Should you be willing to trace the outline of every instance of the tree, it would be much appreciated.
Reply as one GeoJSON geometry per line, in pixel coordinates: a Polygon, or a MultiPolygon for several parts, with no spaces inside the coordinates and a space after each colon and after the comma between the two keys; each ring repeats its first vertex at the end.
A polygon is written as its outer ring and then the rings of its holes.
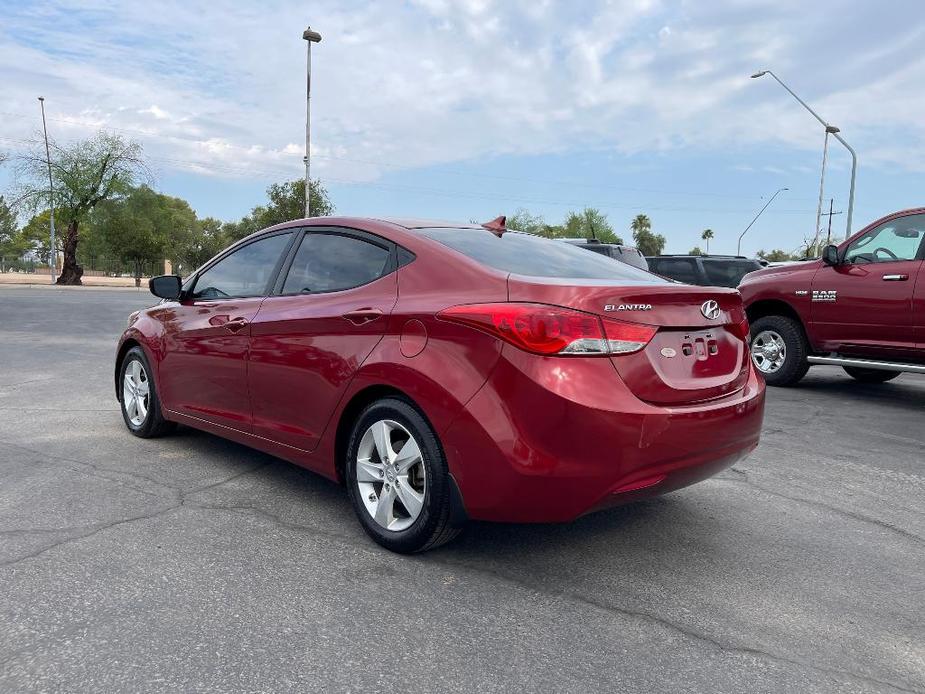
{"type": "Polygon", "coordinates": [[[18,265],[21,258],[29,250],[29,246],[18,227],[15,214],[2,196],[0,196],[0,272],[12,263],[18,265]]]}
{"type": "Polygon", "coordinates": [[[647,215],[639,214],[633,220],[631,224],[631,228],[634,241],[637,248],[644,256],[655,256],[660,255],[666,244],[666,240],[664,236],[658,234],[654,234],[651,229],[651,221],[647,215]]]}
{"type": "MultiPolygon", "coordinates": [[[[226,224],[225,231],[230,241],[237,240],[262,229],[284,222],[304,218],[305,196],[304,178],[291,181],[271,184],[267,189],[268,204],[255,206],[250,213],[236,223],[226,224]]],[[[336,210],[326,190],[317,179],[312,179],[310,187],[312,216],[329,216],[336,210]]]]}
{"type": "Polygon", "coordinates": [[[125,197],[100,202],[94,213],[93,220],[106,249],[112,254],[133,266],[136,286],[140,286],[143,264],[160,262],[167,258],[173,259],[193,242],[199,231],[195,214],[186,201],[158,193],[147,186],[141,186],[130,191],[125,197]]]}
{"type": "Polygon", "coordinates": [[[178,249],[174,259],[176,263],[174,270],[180,274],[188,274],[193,270],[199,267],[216,255],[229,244],[229,238],[226,233],[225,225],[218,219],[208,217],[204,219],[196,219],[196,232],[188,244],[178,249]]]}
{"type": "Polygon", "coordinates": [[[696,246],[689,251],[688,255],[693,256],[697,256],[704,255],[703,251],[698,247],[700,246],[696,246]]]}
{"type": "Polygon", "coordinates": [[[569,212],[565,221],[563,236],[567,238],[580,238],[597,239],[605,243],[623,244],[622,239],[616,235],[605,214],[594,208],[586,208],[579,212],[569,212]]]}
{"type": "Polygon", "coordinates": [[[542,215],[534,215],[524,208],[518,208],[513,215],[508,216],[506,220],[506,228],[540,235],[544,235],[545,230],[548,228],[542,215]]]}
{"type": "MultiPolygon", "coordinates": [[[[77,251],[80,240],[80,226],[100,203],[125,195],[136,180],[145,172],[140,145],[116,135],[101,131],[95,137],[64,146],[51,143],[52,157],[51,163],[56,216],[63,224],[63,266],[56,283],[80,285],[83,270],[77,261],[77,251]]],[[[36,210],[48,205],[48,172],[44,148],[22,157],[21,175],[24,180],[22,198],[36,210]]]]}
{"type": "Polygon", "coordinates": [[[797,258],[791,254],[785,251],[778,249],[776,249],[769,252],[763,250],[759,250],[756,254],[757,256],[766,260],[769,262],[780,262],[792,260],[796,260],[797,258]]]}
{"type": "Polygon", "coordinates": [[[714,238],[714,232],[710,229],[705,229],[700,237],[706,242],[706,253],[709,254],[709,244],[710,240],[714,238]]]}

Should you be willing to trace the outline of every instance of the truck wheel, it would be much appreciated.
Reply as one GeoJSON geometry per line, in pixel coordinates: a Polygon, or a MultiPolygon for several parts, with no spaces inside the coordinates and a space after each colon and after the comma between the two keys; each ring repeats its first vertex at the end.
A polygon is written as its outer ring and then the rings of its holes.
{"type": "Polygon", "coordinates": [[[769,385],[778,386],[794,386],[806,373],[809,367],[807,357],[809,349],[802,327],[797,320],[784,316],[765,316],[755,321],[751,326],[751,352],[753,363],[769,385]]]}
{"type": "Polygon", "coordinates": [[[900,375],[901,371],[895,371],[871,369],[855,367],[843,367],[844,371],[850,376],[856,380],[863,383],[883,383],[894,379],[900,375]]]}

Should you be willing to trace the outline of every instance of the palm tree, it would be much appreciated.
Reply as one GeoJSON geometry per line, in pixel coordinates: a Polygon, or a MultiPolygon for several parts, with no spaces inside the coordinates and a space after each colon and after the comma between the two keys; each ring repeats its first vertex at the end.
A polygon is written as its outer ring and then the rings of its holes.
{"type": "Polygon", "coordinates": [[[643,214],[638,214],[633,220],[631,224],[631,229],[635,235],[641,232],[646,232],[651,230],[651,221],[647,215],[643,214]]]}
{"type": "Polygon", "coordinates": [[[703,231],[701,238],[706,242],[706,253],[709,254],[709,241],[714,238],[714,233],[711,229],[707,229],[703,231]]]}

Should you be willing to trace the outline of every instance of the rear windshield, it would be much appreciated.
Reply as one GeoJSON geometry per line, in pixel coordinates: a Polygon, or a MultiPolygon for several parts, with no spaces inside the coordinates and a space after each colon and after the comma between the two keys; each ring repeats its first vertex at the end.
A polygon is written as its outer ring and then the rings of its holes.
{"type": "Polygon", "coordinates": [[[645,271],[627,264],[573,245],[521,232],[508,231],[499,237],[490,231],[478,229],[426,228],[418,230],[421,234],[437,241],[481,263],[502,271],[517,274],[542,277],[586,279],[627,280],[650,282],[661,282],[665,281],[645,271]]]}

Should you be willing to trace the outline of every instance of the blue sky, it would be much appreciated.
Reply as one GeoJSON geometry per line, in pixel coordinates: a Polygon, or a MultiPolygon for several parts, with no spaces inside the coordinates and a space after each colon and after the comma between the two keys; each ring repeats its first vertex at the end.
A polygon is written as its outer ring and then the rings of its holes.
{"type": "MultiPolygon", "coordinates": [[[[234,220],[262,201],[268,183],[301,176],[304,141],[305,46],[300,32],[309,23],[324,36],[313,52],[313,173],[327,185],[340,214],[411,215],[463,220],[486,219],[524,207],[554,223],[585,205],[601,208],[624,237],[634,214],[646,212],[673,252],[687,252],[707,227],[714,229],[713,252],[735,252],[737,236],[775,190],[787,187],[746,236],[742,251],[796,247],[813,233],[823,135],[820,126],[770,78],[748,79],[758,69],[772,69],[841,131],[861,155],[854,229],[892,210],[925,204],[925,10],[920,1],[846,2],[645,0],[616,2],[512,0],[463,0],[248,2],[15,2],[0,0],[0,150],[13,154],[30,147],[41,126],[36,96],[45,95],[51,135],[62,143],[107,127],[142,142],[159,190],[188,199],[199,214],[234,220]]],[[[833,142],[825,195],[842,211],[847,205],[849,157],[833,142]]],[[[11,184],[11,166],[0,170],[0,192],[11,184]]],[[[845,214],[832,227],[843,235],[845,214]]]]}

